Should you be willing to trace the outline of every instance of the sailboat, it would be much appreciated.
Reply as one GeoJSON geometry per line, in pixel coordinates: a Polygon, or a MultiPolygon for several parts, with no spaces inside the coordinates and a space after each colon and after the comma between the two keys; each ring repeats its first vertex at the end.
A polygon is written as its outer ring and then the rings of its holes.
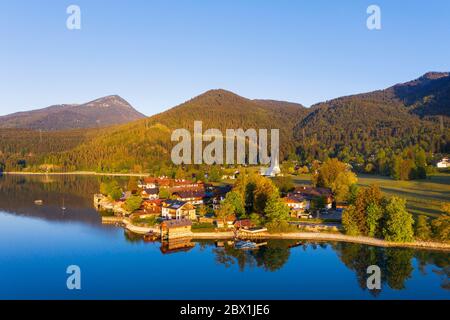
{"type": "Polygon", "coordinates": [[[63,203],[61,208],[64,212],[66,209],[66,208],[64,204],[64,197],[63,199],[63,203]]]}

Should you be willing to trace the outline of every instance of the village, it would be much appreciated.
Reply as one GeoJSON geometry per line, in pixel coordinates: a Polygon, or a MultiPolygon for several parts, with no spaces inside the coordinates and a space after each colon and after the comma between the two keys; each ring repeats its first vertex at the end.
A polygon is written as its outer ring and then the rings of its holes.
{"type": "MultiPolygon", "coordinates": [[[[100,193],[94,194],[94,206],[102,217],[102,223],[122,226],[133,237],[138,236],[149,242],[160,241],[168,251],[192,247],[190,240],[212,240],[231,245],[238,249],[250,250],[257,249],[270,239],[298,239],[339,241],[361,243],[379,246],[406,246],[448,249],[448,237],[446,233],[447,219],[445,215],[432,220],[422,216],[415,218],[408,209],[406,199],[385,194],[377,184],[357,186],[358,177],[349,165],[336,159],[329,159],[310,169],[309,180],[297,179],[294,175],[281,171],[277,163],[268,168],[242,168],[225,171],[213,179],[205,173],[199,174],[182,170],[171,176],[130,177],[127,187],[114,179],[100,183],[100,193]],[[406,223],[394,228],[387,222],[399,218],[406,223]]],[[[443,205],[442,210],[448,210],[443,205]]]]}
{"type": "MultiPolygon", "coordinates": [[[[240,217],[232,213],[218,216],[218,212],[221,208],[228,193],[232,191],[232,184],[221,183],[215,184],[189,180],[164,177],[147,177],[137,181],[136,190],[129,190],[122,192],[119,199],[114,200],[107,194],[101,193],[94,195],[94,204],[97,210],[101,212],[103,223],[111,223],[123,225],[127,230],[137,234],[143,235],[145,240],[152,241],[159,239],[164,240],[190,238],[226,238],[261,239],[267,236],[269,230],[263,225],[259,224],[249,217],[240,217]],[[131,202],[135,202],[134,208],[126,204],[131,202]]],[[[311,225],[313,232],[316,228],[334,231],[338,230],[342,209],[335,208],[333,193],[327,188],[317,188],[310,185],[300,185],[280,199],[290,209],[290,218],[292,226],[296,228],[306,228],[311,225]],[[308,221],[315,221],[320,217],[327,217],[336,223],[324,224],[313,224],[308,221]]],[[[258,245],[253,242],[247,241],[240,244],[245,248],[253,248],[258,245]]],[[[236,179],[237,172],[232,176],[223,176],[222,179],[236,179]]]]}

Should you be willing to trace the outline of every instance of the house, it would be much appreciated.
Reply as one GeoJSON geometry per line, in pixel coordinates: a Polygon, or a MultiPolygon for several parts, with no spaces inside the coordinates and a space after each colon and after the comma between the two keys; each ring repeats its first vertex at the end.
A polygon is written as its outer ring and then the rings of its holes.
{"type": "Polygon", "coordinates": [[[156,188],[144,188],[141,193],[142,198],[145,199],[154,200],[159,198],[159,189],[155,187],[156,188]]]}
{"type": "Polygon", "coordinates": [[[225,225],[223,220],[221,219],[217,219],[214,221],[214,225],[215,224],[217,228],[224,228],[225,225]]]}
{"type": "Polygon", "coordinates": [[[215,225],[219,228],[233,228],[236,220],[236,216],[234,215],[229,215],[224,218],[226,219],[217,219],[214,221],[215,225]]]}
{"type": "Polygon", "coordinates": [[[441,161],[437,163],[437,168],[450,168],[450,162],[448,157],[444,157],[441,161]]]}
{"type": "Polygon", "coordinates": [[[192,223],[190,220],[186,219],[180,219],[178,220],[167,220],[162,222],[160,227],[161,233],[161,238],[164,239],[176,238],[189,237],[193,234],[191,234],[191,229],[192,223]]]}
{"type": "Polygon", "coordinates": [[[228,215],[225,219],[225,224],[227,228],[233,228],[234,226],[234,222],[237,220],[235,215],[231,214],[232,215],[228,215]]]}
{"type": "Polygon", "coordinates": [[[142,211],[149,215],[160,215],[162,212],[162,201],[159,199],[154,199],[152,200],[144,200],[141,206],[142,211]]]}
{"type": "Polygon", "coordinates": [[[243,219],[239,220],[236,220],[234,223],[234,227],[237,229],[247,229],[251,228],[255,226],[251,220],[249,219],[243,219]]]}
{"type": "Polygon", "coordinates": [[[212,204],[213,210],[217,210],[220,209],[220,205],[221,203],[225,198],[227,193],[231,191],[232,189],[233,188],[229,185],[225,185],[227,186],[222,186],[215,188],[214,187],[212,198],[212,204]]]}
{"type": "Polygon", "coordinates": [[[310,200],[308,200],[300,194],[293,193],[289,193],[283,200],[286,204],[291,210],[291,216],[296,217],[300,216],[299,215],[299,214],[303,214],[305,211],[310,209],[310,200]]]}
{"type": "Polygon", "coordinates": [[[187,202],[192,204],[193,205],[198,205],[203,204],[203,200],[205,197],[205,193],[204,191],[196,190],[180,190],[182,191],[177,191],[172,194],[176,199],[177,200],[187,202]]]}
{"type": "MultiPolygon", "coordinates": [[[[332,208],[332,206],[334,199],[331,189],[327,188],[314,187],[312,186],[307,185],[303,185],[295,188],[292,194],[296,196],[301,196],[305,199],[310,202],[318,198],[324,198],[325,204],[325,208],[330,209],[332,208]]],[[[308,206],[304,209],[309,209],[311,205],[306,205],[308,206]]]]}
{"type": "Polygon", "coordinates": [[[186,219],[195,220],[197,219],[195,207],[191,204],[187,202],[176,200],[166,200],[162,202],[161,212],[162,218],[169,220],[174,219],[178,220],[182,219],[186,219]]]}
{"type": "Polygon", "coordinates": [[[172,192],[176,192],[178,190],[182,189],[186,190],[189,189],[194,190],[192,189],[199,190],[204,190],[204,186],[203,182],[194,182],[190,180],[180,179],[175,179],[171,181],[170,182],[170,187],[172,192]]]}
{"type": "Polygon", "coordinates": [[[143,179],[138,182],[138,187],[142,189],[152,189],[157,188],[157,179],[150,177],[146,178],[143,179]]]}

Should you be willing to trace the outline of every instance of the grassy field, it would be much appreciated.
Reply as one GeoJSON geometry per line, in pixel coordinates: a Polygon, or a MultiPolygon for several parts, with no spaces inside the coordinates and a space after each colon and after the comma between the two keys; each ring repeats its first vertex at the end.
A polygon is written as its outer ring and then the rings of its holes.
{"type": "MultiPolygon", "coordinates": [[[[444,202],[450,202],[450,174],[440,173],[428,177],[427,179],[410,181],[397,181],[388,177],[373,175],[358,175],[358,185],[363,186],[367,186],[373,184],[378,184],[381,188],[383,192],[389,196],[395,195],[406,199],[408,208],[412,214],[425,214],[431,216],[435,216],[441,213],[440,208],[444,202]]],[[[310,184],[310,175],[302,175],[293,178],[296,184],[310,184]]]]}

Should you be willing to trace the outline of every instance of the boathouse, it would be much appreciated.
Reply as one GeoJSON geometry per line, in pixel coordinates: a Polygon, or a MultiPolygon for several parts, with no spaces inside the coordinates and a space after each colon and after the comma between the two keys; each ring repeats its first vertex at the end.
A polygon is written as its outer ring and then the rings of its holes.
{"type": "Polygon", "coordinates": [[[175,220],[167,220],[161,223],[161,238],[164,239],[190,237],[192,233],[191,234],[191,229],[192,223],[190,220],[186,219],[179,219],[175,220]]]}

